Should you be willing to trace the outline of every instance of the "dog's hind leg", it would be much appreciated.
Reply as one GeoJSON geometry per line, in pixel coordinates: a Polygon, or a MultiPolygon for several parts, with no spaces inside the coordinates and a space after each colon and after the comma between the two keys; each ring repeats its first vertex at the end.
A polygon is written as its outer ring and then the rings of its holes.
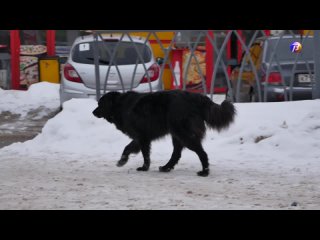
{"type": "Polygon", "coordinates": [[[209,174],[209,166],[208,157],[202,146],[201,141],[203,138],[205,134],[205,129],[206,131],[205,125],[202,119],[198,117],[194,116],[190,116],[187,121],[183,123],[185,124],[175,126],[174,130],[175,130],[174,134],[175,134],[183,146],[188,148],[193,151],[197,154],[201,162],[202,166],[202,170],[197,173],[200,176],[208,176],[209,174]]]}
{"type": "Polygon", "coordinates": [[[195,152],[198,156],[201,162],[202,166],[202,171],[199,171],[197,174],[204,177],[209,175],[209,166],[208,157],[206,153],[203,149],[202,145],[200,141],[189,141],[186,143],[186,147],[195,152]]]}
{"type": "Polygon", "coordinates": [[[129,155],[132,153],[138,153],[140,150],[140,146],[138,142],[134,140],[133,140],[125,147],[120,160],[118,161],[117,166],[120,167],[126,164],[129,158],[129,155]]]}
{"type": "Polygon", "coordinates": [[[172,136],[172,141],[174,149],[171,157],[167,164],[163,165],[165,166],[160,166],[159,169],[160,172],[167,172],[171,171],[178,162],[181,157],[181,153],[183,148],[183,146],[179,140],[177,138],[173,137],[172,136]]]}
{"type": "Polygon", "coordinates": [[[151,142],[149,141],[140,141],[140,145],[142,154],[144,159],[144,163],[142,167],[137,168],[137,171],[148,171],[150,166],[150,150],[151,142]]]}

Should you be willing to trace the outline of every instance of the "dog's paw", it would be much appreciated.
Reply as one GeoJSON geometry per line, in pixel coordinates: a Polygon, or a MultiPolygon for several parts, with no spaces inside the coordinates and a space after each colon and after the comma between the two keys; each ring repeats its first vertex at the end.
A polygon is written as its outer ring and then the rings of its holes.
{"type": "Polygon", "coordinates": [[[123,161],[119,160],[116,165],[117,167],[121,167],[125,165],[126,163],[126,161],[123,161]]]}
{"type": "Polygon", "coordinates": [[[117,166],[120,167],[121,167],[126,164],[128,160],[128,156],[122,156],[120,160],[117,162],[117,166]]]}
{"type": "Polygon", "coordinates": [[[209,168],[205,169],[196,173],[198,174],[196,175],[200,176],[205,177],[209,175],[209,169],[207,169],[209,168]]]}
{"type": "Polygon", "coordinates": [[[164,166],[160,166],[159,169],[160,172],[170,172],[173,168],[166,167],[164,166]]]}
{"type": "Polygon", "coordinates": [[[140,171],[148,171],[149,169],[149,167],[145,166],[141,166],[143,167],[139,167],[135,170],[140,171]]]}

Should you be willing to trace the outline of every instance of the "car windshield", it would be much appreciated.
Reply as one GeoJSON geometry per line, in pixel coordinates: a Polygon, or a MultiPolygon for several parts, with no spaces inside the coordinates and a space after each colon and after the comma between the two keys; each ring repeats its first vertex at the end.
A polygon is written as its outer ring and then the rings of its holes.
{"type": "Polygon", "coordinates": [[[298,38],[286,38],[280,39],[277,48],[276,47],[276,46],[278,39],[268,39],[266,52],[265,59],[266,62],[270,62],[271,57],[272,53],[275,49],[276,52],[272,60],[272,62],[276,62],[276,58],[279,61],[295,61],[295,59],[297,55],[298,54],[297,61],[304,61],[308,60],[309,61],[313,61],[314,57],[313,55],[314,53],[313,38],[302,38],[302,40],[299,36],[298,38]],[[292,52],[291,53],[290,46],[293,42],[300,42],[302,45],[302,49],[300,53],[296,53],[292,52]]]}
{"type": "MultiPolygon", "coordinates": [[[[125,42],[121,42],[117,41],[110,41],[98,42],[99,54],[99,65],[109,65],[111,58],[110,54],[112,55],[117,47],[116,51],[115,56],[111,65],[115,65],[115,61],[117,65],[127,65],[146,62],[150,62],[152,54],[150,48],[146,45],[139,43],[125,42]],[[137,52],[138,51],[142,58],[142,62],[137,52]],[[118,42],[119,44],[117,48],[118,42]]],[[[94,64],[93,46],[93,42],[83,42],[78,44],[73,48],[72,53],[72,59],[74,62],[88,64],[94,64]]]]}

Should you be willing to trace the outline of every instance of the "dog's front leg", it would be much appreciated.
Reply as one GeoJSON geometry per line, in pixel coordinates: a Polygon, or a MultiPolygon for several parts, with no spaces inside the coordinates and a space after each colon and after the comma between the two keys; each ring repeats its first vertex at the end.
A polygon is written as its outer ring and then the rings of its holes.
{"type": "Polygon", "coordinates": [[[129,158],[129,155],[132,153],[138,153],[140,150],[140,146],[138,142],[134,140],[133,140],[125,147],[120,160],[117,162],[117,166],[120,167],[126,164],[129,158]]]}
{"type": "Polygon", "coordinates": [[[144,159],[144,163],[142,167],[137,168],[137,171],[148,171],[150,166],[150,148],[151,142],[149,141],[141,141],[140,143],[142,154],[144,159]]]}

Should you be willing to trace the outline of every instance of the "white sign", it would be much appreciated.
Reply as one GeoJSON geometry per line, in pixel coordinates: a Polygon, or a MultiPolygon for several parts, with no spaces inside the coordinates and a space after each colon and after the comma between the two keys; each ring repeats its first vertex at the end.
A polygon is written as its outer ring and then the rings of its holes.
{"type": "Polygon", "coordinates": [[[79,44],[79,51],[86,51],[90,50],[90,46],[89,43],[82,43],[84,44],[79,44]]]}

